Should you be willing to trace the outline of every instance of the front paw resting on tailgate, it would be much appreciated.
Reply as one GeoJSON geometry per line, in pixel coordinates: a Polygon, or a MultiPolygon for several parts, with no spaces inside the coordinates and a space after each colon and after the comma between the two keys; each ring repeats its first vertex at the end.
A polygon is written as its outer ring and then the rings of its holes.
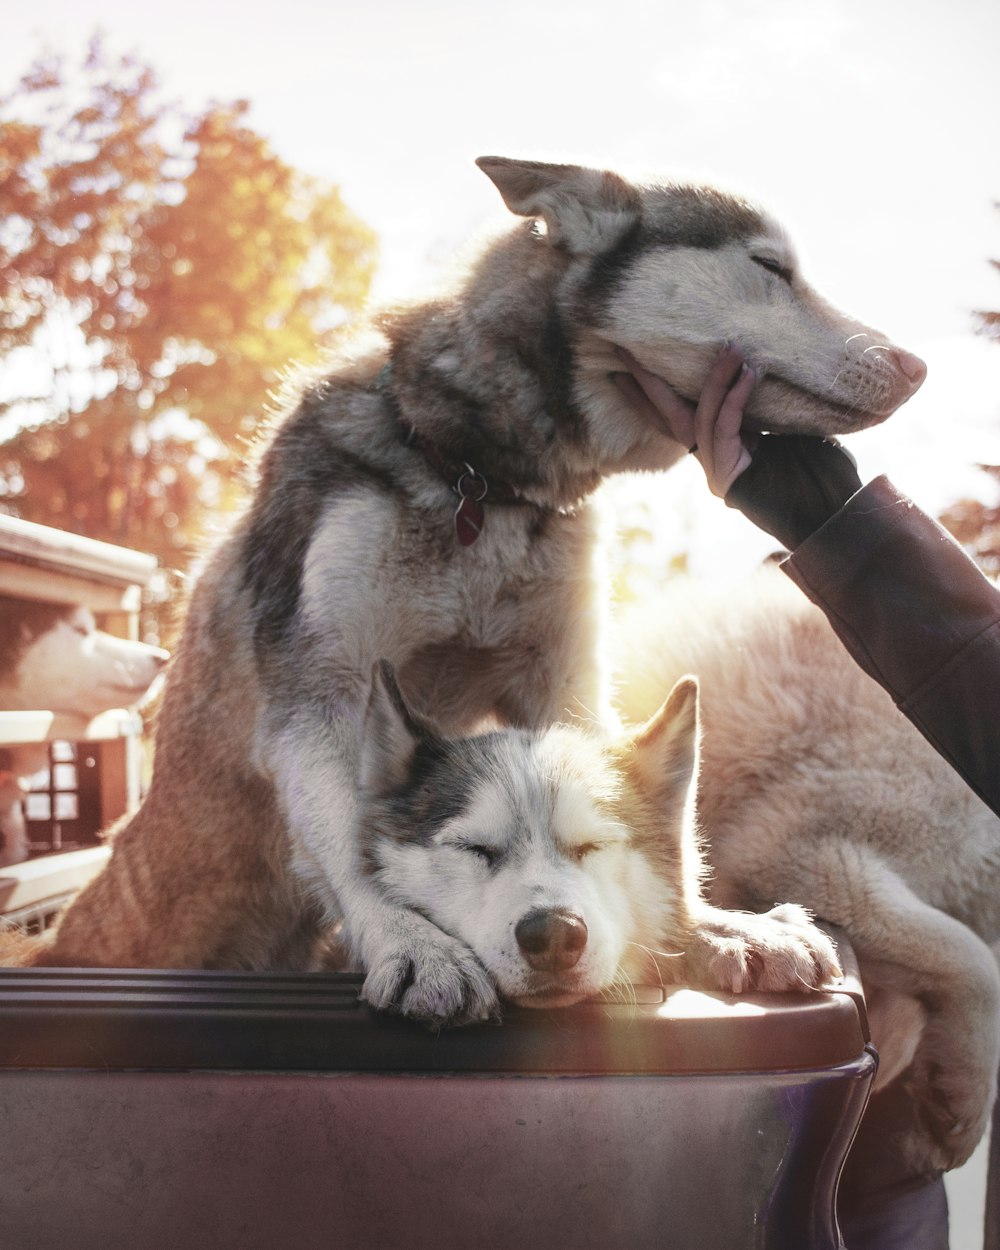
{"type": "Polygon", "coordinates": [[[692,984],[733,993],[753,991],[808,991],[842,975],[833,942],[812,923],[808,912],[795,904],[783,904],[763,914],[725,911],[707,906],[695,916],[696,925],[686,944],[684,964],[686,976],[692,984]]]}
{"type": "Polygon", "coordinates": [[[426,922],[419,929],[380,944],[373,958],[368,961],[366,978],[362,990],[362,998],[375,1008],[392,1010],[436,1028],[499,1018],[499,1001],[492,981],[470,948],[426,922]]]}

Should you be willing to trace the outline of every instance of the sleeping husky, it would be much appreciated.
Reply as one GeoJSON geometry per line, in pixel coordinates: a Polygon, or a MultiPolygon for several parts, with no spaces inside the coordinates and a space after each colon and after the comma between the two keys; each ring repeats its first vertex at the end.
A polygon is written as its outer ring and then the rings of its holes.
{"type": "Polygon", "coordinates": [[[702,897],[703,863],[693,824],[693,793],[697,764],[697,685],[683,680],[645,726],[613,742],[577,726],[557,725],[544,732],[513,730],[448,740],[408,708],[387,665],[374,678],[361,753],[363,856],[382,892],[431,920],[452,940],[455,959],[472,963],[466,990],[481,1001],[453,1000],[451,980],[443,976],[436,998],[405,990],[401,1010],[437,1022],[498,1013],[498,996],[523,1006],[563,1006],[617,985],[625,989],[636,982],[680,983],[733,992],[806,990],[840,973],[832,945],[799,907],[785,904],[757,917],[714,909],[702,897]]]}
{"type": "Polygon", "coordinates": [[[480,971],[455,957],[454,942],[415,908],[386,890],[365,854],[358,817],[361,730],[376,660],[389,659],[410,705],[447,736],[464,735],[488,722],[536,731],[573,716],[613,723],[606,673],[598,662],[607,590],[596,576],[594,490],[612,473],[670,467],[686,450],[634,411],[612,380],[623,347],[690,396],[698,392],[723,343],[736,343],[760,375],[749,413],[760,427],[826,434],[858,429],[882,421],[920,385],[924,366],[871,329],[833,311],[804,283],[784,231],[761,209],[709,187],[632,183],[616,174],[582,167],[485,158],[478,162],[520,222],[488,247],[450,295],[389,314],[329,372],[306,385],[277,425],[261,457],[256,497],[197,581],[161,713],[153,778],[143,808],[118,831],[109,867],[72,903],[43,958],[50,963],[299,969],[308,961],[318,932],[341,916],[354,955],[368,972],[364,995],[376,1007],[405,1003],[426,1014],[447,981],[445,999],[484,1003],[480,971]]]}
{"type": "Polygon", "coordinates": [[[823,617],[779,571],[765,568],[742,589],[714,591],[681,580],[622,619],[618,639],[622,678],[620,700],[627,717],[641,720],[655,706],[659,692],[689,670],[699,675],[704,732],[697,816],[710,846],[712,903],[753,908],[788,897],[846,931],[858,956],[881,1060],[877,1089],[897,1078],[904,1082],[917,1120],[906,1129],[911,1160],[931,1171],[956,1166],[968,1157],[984,1131],[993,1101],[1000,1048],[1000,988],[996,963],[987,944],[1000,941],[1000,821],[894,706],[889,696],[854,663],[823,617]]]}

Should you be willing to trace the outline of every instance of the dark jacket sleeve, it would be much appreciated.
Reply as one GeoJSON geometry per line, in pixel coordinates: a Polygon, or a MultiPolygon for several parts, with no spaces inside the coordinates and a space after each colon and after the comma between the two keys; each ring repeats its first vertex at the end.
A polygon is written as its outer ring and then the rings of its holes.
{"type": "Polygon", "coordinates": [[[944,529],[882,477],[862,488],[830,519],[797,547],[781,567],[822,611],[859,665],[888,691],[900,709],[994,811],[1000,810],[1000,593],[944,529]]]}

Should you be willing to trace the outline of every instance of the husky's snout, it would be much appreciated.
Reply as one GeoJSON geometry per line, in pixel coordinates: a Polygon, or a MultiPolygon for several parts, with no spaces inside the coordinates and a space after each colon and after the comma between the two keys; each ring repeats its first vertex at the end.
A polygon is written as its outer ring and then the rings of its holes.
{"type": "Polygon", "coordinates": [[[162,673],[170,657],[170,653],[160,648],[129,640],[124,640],[96,631],[90,637],[87,657],[99,699],[110,700],[109,706],[116,700],[125,700],[129,705],[154,692],[153,686],[162,673]]]}
{"type": "Polygon", "coordinates": [[[148,647],[145,651],[132,654],[120,661],[118,667],[121,684],[125,687],[139,688],[144,690],[165,667],[170,658],[170,653],[160,648],[148,647]]]}
{"type": "Polygon", "coordinates": [[[531,968],[537,971],[562,972],[574,967],[580,960],[588,940],[588,929],[583,917],[577,913],[566,909],[538,909],[528,913],[519,921],[515,929],[515,936],[523,956],[531,968]]]}
{"type": "Polygon", "coordinates": [[[885,352],[885,358],[892,367],[893,375],[889,384],[890,394],[889,402],[896,408],[913,395],[924,382],[927,372],[927,366],[921,358],[902,349],[889,347],[885,352]]]}
{"type": "Polygon", "coordinates": [[[927,367],[924,361],[913,354],[900,349],[896,349],[890,353],[896,366],[905,376],[914,390],[921,385],[926,376],[927,367]]]}

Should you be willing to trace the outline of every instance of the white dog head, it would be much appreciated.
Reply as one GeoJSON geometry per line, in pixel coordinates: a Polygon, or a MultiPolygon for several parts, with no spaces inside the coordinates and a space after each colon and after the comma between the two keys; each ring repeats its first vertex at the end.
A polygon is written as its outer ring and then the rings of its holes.
{"type": "Polygon", "coordinates": [[[132,706],[144,698],[169,657],[166,650],[117,637],[98,629],[92,613],[87,608],[37,605],[6,598],[0,601],[0,609],[4,614],[4,640],[8,640],[8,662],[0,679],[0,707],[9,710],[44,710],[89,719],[111,708],[132,706]]]}
{"type": "Polygon", "coordinates": [[[680,683],[657,716],[631,739],[613,745],[580,729],[557,725],[543,734],[511,730],[462,739],[444,739],[408,709],[386,664],[375,672],[362,750],[361,781],[366,804],[361,817],[366,865],[395,902],[414,909],[472,949],[493,978],[501,995],[522,1005],[562,1006],[599,992],[621,977],[653,975],[648,949],[661,943],[688,883],[682,848],[696,763],[696,685],[690,680],[680,683]]]}

